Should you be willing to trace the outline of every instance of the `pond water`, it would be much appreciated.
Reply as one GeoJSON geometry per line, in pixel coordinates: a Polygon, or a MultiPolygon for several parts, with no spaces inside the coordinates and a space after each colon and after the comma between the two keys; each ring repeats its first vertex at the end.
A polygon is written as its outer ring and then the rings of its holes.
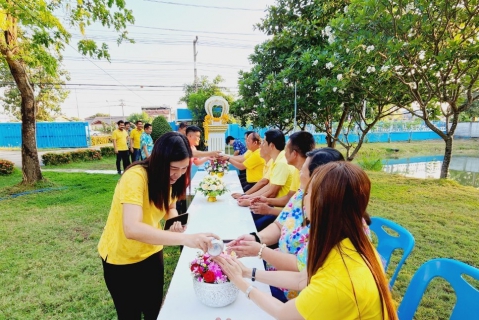
{"type": "MultiPolygon", "coordinates": [[[[445,156],[440,155],[436,156],[415,157],[396,159],[387,159],[383,161],[383,171],[390,173],[399,174],[409,177],[420,178],[439,178],[440,176],[441,168],[444,157],[445,156]]],[[[449,170],[450,174],[450,178],[457,181],[461,184],[467,186],[472,186],[479,189],[479,157],[453,156],[451,162],[449,170]]]]}

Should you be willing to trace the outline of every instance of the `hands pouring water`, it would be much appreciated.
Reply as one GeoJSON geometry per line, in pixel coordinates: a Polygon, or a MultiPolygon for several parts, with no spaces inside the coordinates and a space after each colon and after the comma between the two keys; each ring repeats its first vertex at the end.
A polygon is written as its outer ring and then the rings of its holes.
{"type": "Polygon", "coordinates": [[[253,257],[258,255],[258,253],[261,249],[261,243],[256,242],[254,236],[249,234],[245,234],[232,241],[226,245],[226,252],[229,253],[234,252],[238,258],[247,257],[253,257]]]}

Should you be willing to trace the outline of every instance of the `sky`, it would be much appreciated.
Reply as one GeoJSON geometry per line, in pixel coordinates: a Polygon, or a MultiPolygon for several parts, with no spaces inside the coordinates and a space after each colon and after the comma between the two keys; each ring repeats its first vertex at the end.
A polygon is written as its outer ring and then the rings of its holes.
{"type": "MultiPolygon", "coordinates": [[[[67,116],[83,118],[100,112],[118,116],[141,112],[141,106],[158,106],[167,105],[174,109],[179,108],[186,108],[186,104],[179,104],[179,100],[183,93],[183,85],[194,81],[193,41],[198,35],[197,52],[197,67],[198,77],[207,75],[210,80],[220,74],[226,81],[222,84],[234,94],[237,90],[238,71],[251,69],[248,56],[253,53],[254,46],[268,39],[263,33],[253,28],[264,17],[267,6],[274,4],[275,0],[173,0],[169,1],[149,0],[127,0],[127,6],[132,9],[135,17],[135,24],[128,27],[129,36],[136,40],[135,44],[123,43],[119,47],[116,43],[116,33],[100,26],[92,26],[86,30],[86,36],[97,41],[106,41],[110,48],[111,62],[85,58],[73,47],[67,47],[64,53],[64,68],[69,71],[71,79],[67,82],[71,94],[62,105],[62,113],[67,116]]],[[[73,40],[80,40],[80,31],[71,29],[73,40]]]]}

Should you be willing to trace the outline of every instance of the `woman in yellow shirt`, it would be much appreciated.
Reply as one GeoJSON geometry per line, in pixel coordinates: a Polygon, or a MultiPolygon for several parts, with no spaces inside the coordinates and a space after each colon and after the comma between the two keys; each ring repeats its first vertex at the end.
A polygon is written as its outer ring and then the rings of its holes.
{"type": "Polygon", "coordinates": [[[310,221],[310,236],[308,244],[308,268],[300,272],[276,271],[256,271],[247,268],[237,260],[227,256],[216,258],[232,282],[260,307],[277,319],[329,319],[346,320],[351,319],[374,320],[384,319],[397,320],[397,315],[379,257],[364,231],[362,221],[365,216],[371,188],[370,180],[362,169],[348,162],[332,162],[318,167],[313,174],[304,196],[305,213],[310,221]],[[301,291],[298,297],[283,303],[270,295],[258,290],[242,278],[247,277],[275,286],[301,291]]]}
{"type": "Polygon", "coordinates": [[[190,161],[192,154],[186,137],[179,133],[171,132],[163,135],[156,141],[149,159],[135,163],[126,170],[116,186],[108,218],[97,249],[102,259],[105,282],[114,302],[119,319],[140,319],[143,313],[145,319],[157,319],[163,298],[164,271],[163,262],[163,245],[182,245],[207,251],[212,238],[219,238],[212,233],[192,234],[183,234],[184,229],[178,221],[168,230],[163,230],[159,220],[177,216],[176,200],[185,193],[191,166],[190,161]]]}

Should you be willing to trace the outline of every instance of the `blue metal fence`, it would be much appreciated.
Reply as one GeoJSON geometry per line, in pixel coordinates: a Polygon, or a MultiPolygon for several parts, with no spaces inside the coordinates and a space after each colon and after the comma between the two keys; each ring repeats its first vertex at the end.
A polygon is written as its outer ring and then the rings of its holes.
{"type": "MultiPolygon", "coordinates": [[[[36,130],[37,148],[75,148],[88,147],[90,138],[89,135],[89,127],[88,122],[38,122],[36,125],[36,130]]],[[[0,147],[21,147],[21,123],[0,123],[0,147]]]]}

